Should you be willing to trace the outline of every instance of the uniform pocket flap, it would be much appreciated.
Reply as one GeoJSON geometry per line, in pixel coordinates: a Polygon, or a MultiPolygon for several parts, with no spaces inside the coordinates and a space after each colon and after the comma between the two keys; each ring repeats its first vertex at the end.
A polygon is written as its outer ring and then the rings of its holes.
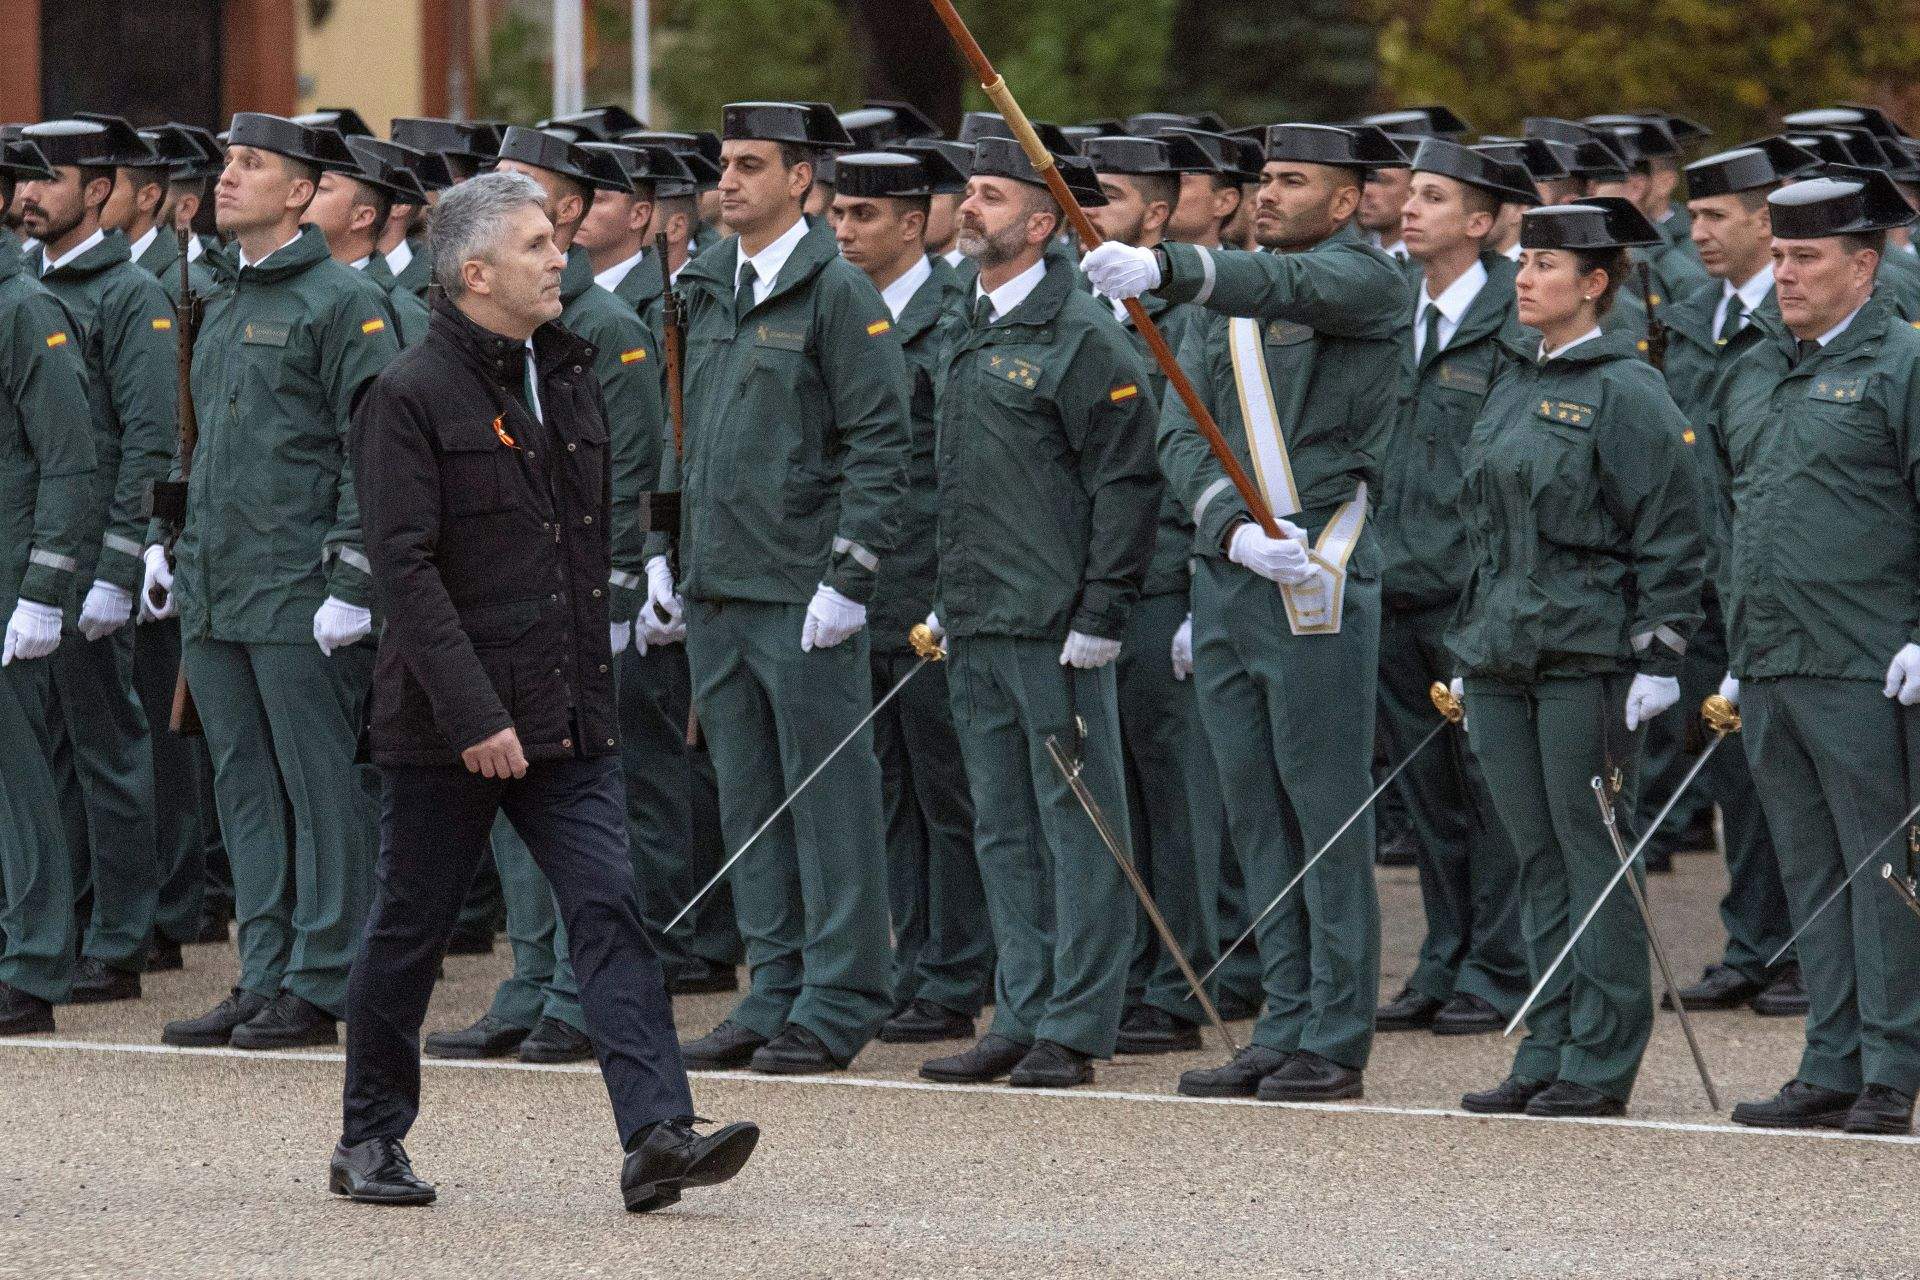
{"type": "Polygon", "coordinates": [[[480,419],[476,415],[459,414],[436,416],[432,424],[437,448],[444,453],[465,453],[490,451],[510,447],[517,442],[515,438],[516,425],[503,416],[488,420],[480,419]]]}
{"type": "Polygon", "coordinates": [[[461,610],[459,615],[461,628],[476,647],[500,646],[513,643],[524,637],[539,619],[541,606],[538,600],[526,600],[475,605],[461,610]]]}

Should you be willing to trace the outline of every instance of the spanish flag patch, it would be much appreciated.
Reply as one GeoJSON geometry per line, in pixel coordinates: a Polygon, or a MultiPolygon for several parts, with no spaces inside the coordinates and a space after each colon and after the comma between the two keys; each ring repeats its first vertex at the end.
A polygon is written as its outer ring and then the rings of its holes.
{"type": "Polygon", "coordinates": [[[648,352],[643,348],[637,348],[621,353],[619,358],[623,365],[645,360],[648,352]]]}
{"type": "Polygon", "coordinates": [[[892,326],[890,321],[882,319],[875,322],[866,327],[867,336],[878,336],[890,330],[892,326]]]}
{"type": "Polygon", "coordinates": [[[158,331],[170,331],[173,327],[173,321],[169,318],[154,318],[151,322],[151,329],[158,331]]]}
{"type": "Polygon", "coordinates": [[[363,323],[360,327],[363,335],[369,335],[385,330],[385,321],[377,318],[363,323]]]}
{"type": "Polygon", "coordinates": [[[1110,391],[1110,401],[1117,403],[1136,397],[1139,393],[1137,384],[1128,384],[1110,391]]]}
{"type": "Polygon", "coordinates": [[[45,341],[47,347],[52,348],[56,348],[68,342],[68,335],[64,332],[55,332],[47,337],[45,341]]]}

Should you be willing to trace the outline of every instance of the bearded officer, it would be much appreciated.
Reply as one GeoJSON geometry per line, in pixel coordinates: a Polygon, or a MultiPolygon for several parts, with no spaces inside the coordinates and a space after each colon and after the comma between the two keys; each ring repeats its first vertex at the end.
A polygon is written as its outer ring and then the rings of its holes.
{"type": "MultiPolygon", "coordinates": [[[[1757,312],[1762,338],[1724,374],[1709,425],[1730,485],[1731,530],[1720,571],[1733,675],[1745,723],[1742,737],[1778,854],[1792,921],[1799,927],[1910,808],[1920,683],[1920,460],[1920,334],[1892,312],[1874,284],[1887,228],[1910,224],[1914,215],[1882,172],[1837,168],[1769,195],[1778,319],[1757,312]]],[[[1920,1080],[1920,926],[1893,893],[1862,876],[1805,930],[1796,949],[1809,1000],[1805,1048],[1794,1076],[1772,1099],[1735,1106],[1736,1123],[1773,1127],[1841,1127],[1856,1133],[1907,1133],[1920,1080]]]]}
{"type": "Polygon", "coordinates": [[[100,225],[103,211],[118,183],[117,166],[147,167],[156,157],[125,121],[102,117],[35,124],[22,132],[47,158],[55,177],[22,183],[28,227],[42,242],[42,282],[73,314],[88,367],[98,469],[94,475],[94,518],[102,533],[79,564],[82,578],[91,582],[74,631],[52,659],[54,767],[61,784],[77,892],[91,887],[92,907],[71,997],[77,1004],[137,998],[162,875],[156,861],[152,753],[146,716],[133,689],[133,597],[140,584],[147,493],[167,469],[177,425],[177,370],[172,307],[156,279],[132,263],[127,238],[100,225]]]}
{"type": "Polygon", "coordinates": [[[370,586],[345,438],[354,396],[398,351],[382,293],[371,281],[332,260],[320,230],[299,225],[318,185],[324,145],[312,130],[281,117],[242,112],[234,117],[216,200],[216,222],[237,248],[236,282],[211,302],[196,343],[192,383],[200,432],[174,565],[159,546],[148,547],[146,592],[158,617],[180,612],[187,674],[214,760],[216,799],[233,869],[241,972],[232,994],[202,1016],[168,1023],[162,1037],[173,1045],[275,1048],[336,1042],[350,960],[372,889],[374,814],[353,765],[372,664],[370,586]]]}
{"type": "MultiPolygon", "coordinates": [[[[1234,845],[1242,858],[1251,906],[1262,909],[1370,794],[1379,626],[1379,553],[1366,518],[1392,416],[1392,383],[1379,372],[1397,359],[1405,296],[1404,277],[1391,258],[1366,243],[1353,223],[1368,170],[1406,164],[1398,148],[1378,129],[1282,124],[1269,129],[1255,229],[1268,254],[1164,245],[1153,251],[1101,245],[1083,263],[1096,288],[1114,297],[1155,291],[1169,300],[1195,302],[1215,313],[1184,347],[1182,365],[1282,522],[1278,539],[1261,532],[1178,400],[1165,405],[1160,433],[1161,464],[1195,519],[1194,658],[1202,721],[1218,762],[1234,845]]],[[[1186,1072],[1179,1088],[1189,1094],[1304,1100],[1358,1097],[1371,1040],[1378,981],[1378,907],[1372,874],[1373,822],[1362,815],[1257,933],[1268,1001],[1251,1043],[1224,1067],[1186,1072]]]]}

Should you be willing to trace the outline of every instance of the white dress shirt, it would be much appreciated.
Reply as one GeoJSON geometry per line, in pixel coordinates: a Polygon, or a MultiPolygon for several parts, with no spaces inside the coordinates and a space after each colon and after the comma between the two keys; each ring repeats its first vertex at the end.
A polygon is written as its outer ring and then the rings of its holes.
{"type": "Polygon", "coordinates": [[[1560,357],[1573,348],[1586,342],[1602,336],[1602,329],[1597,325],[1577,338],[1550,352],[1545,349],[1545,340],[1541,342],[1541,357],[1542,362],[1560,357]]]}
{"type": "Polygon", "coordinates": [[[1440,347],[1443,351],[1450,342],[1466,312],[1489,280],[1485,265],[1476,260],[1469,269],[1443,291],[1438,298],[1430,298],[1424,284],[1419,293],[1414,320],[1414,345],[1416,362],[1423,357],[1428,308],[1438,309],[1440,316],[1438,334],[1440,347]]]}
{"type": "Polygon", "coordinates": [[[1855,309],[1818,339],[1819,346],[1823,348],[1843,334],[1850,326],[1859,313],[1864,307],[1864,302],[1861,307],[1855,309]]]}
{"type": "Polygon", "coordinates": [[[949,266],[953,267],[957,269],[960,265],[964,258],[964,254],[957,248],[955,248],[942,255],[949,266]]]}
{"type": "Polygon", "coordinates": [[[975,307],[977,311],[977,299],[983,295],[991,301],[990,323],[997,322],[1015,310],[1031,293],[1045,276],[1047,265],[1044,257],[1032,266],[991,292],[985,291],[981,283],[976,280],[975,307]]]}
{"type": "Polygon", "coordinates": [[[159,233],[159,228],[157,223],[150,228],[130,246],[130,258],[136,262],[154,245],[159,233]]]}
{"type": "Polygon", "coordinates": [[[750,269],[754,274],[754,301],[756,305],[764,301],[773,287],[781,270],[809,229],[806,220],[802,216],[790,228],[755,255],[741,259],[736,277],[736,290],[750,269]]]}
{"type": "Polygon", "coordinates": [[[916,258],[910,267],[881,291],[883,300],[889,308],[894,320],[898,321],[907,306],[920,288],[932,275],[931,262],[923,255],[916,258]]]}
{"type": "Polygon", "coordinates": [[[406,269],[414,257],[414,253],[409,242],[404,237],[396,247],[385,255],[387,265],[391,272],[397,277],[406,269]]]}
{"type": "Polygon", "coordinates": [[[47,261],[42,274],[48,274],[70,262],[104,241],[105,235],[103,230],[96,229],[90,236],[58,258],[47,261]]]}
{"type": "Polygon", "coordinates": [[[595,275],[595,283],[611,293],[624,281],[645,254],[644,247],[641,251],[595,275]]]}
{"type": "Polygon", "coordinates": [[[1773,266],[1769,263],[1746,282],[1736,288],[1730,281],[1723,281],[1722,293],[1714,314],[1712,333],[1719,334],[1732,299],[1737,295],[1741,300],[1744,317],[1741,326],[1742,330],[1750,322],[1753,311],[1764,302],[1774,286],[1773,266]]]}
{"type": "Polygon", "coordinates": [[[260,266],[276,253],[295,243],[300,237],[301,233],[297,231],[292,238],[256,262],[249,260],[243,247],[238,250],[238,264],[241,269],[260,266]]]}

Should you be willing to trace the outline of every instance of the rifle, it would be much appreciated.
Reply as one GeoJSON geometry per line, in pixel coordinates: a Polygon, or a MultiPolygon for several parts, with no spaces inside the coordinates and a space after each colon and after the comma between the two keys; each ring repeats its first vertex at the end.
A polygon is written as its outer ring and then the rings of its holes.
{"type": "Polygon", "coordinates": [[[1649,361],[1657,371],[1664,373],[1665,359],[1669,341],[1668,328],[1659,317],[1656,296],[1653,292],[1649,262],[1643,257],[1636,265],[1642,296],[1646,303],[1647,317],[1647,354],[1649,361]]]}
{"type": "MultiPolygon", "coordinates": [[[[669,265],[669,237],[663,228],[655,236],[655,248],[663,286],[662,340],[666,368],[667,390],[674,451],[677,460],[684,457],[684,431],[685,411],[683,378],[685,331],[685,319],[681,300],[672,286],[669,265]]],[[[642,495],[644,526],[650,530],[665,529],[677,538],[680,520],[680,492],[642,495]]],[[[691,750],[701,746],[701,731],[696,711],[690,703],[684,741],[691,750]]]]}
{"type": "MultiPolygon", "coordinates": [[[[198,326],[201,302],[191,289],[189,253],[191,228],[177,227],[176,234],[179,256],[179,302],[176,319],[178,399],[178,446],[182,472],[180,480],[155,481],[152,492],[152,510],[168,527],[163,547],[170,566],[175,563],[174,548],[186,520],[188,479],[198,436],[197,419],[192,398],[191,371],[194,338],[198,326]]],[[[183,659],[176,680],[169,724],[173,733],[193,737],[204,732],[188,683],[183,659]]]]}

